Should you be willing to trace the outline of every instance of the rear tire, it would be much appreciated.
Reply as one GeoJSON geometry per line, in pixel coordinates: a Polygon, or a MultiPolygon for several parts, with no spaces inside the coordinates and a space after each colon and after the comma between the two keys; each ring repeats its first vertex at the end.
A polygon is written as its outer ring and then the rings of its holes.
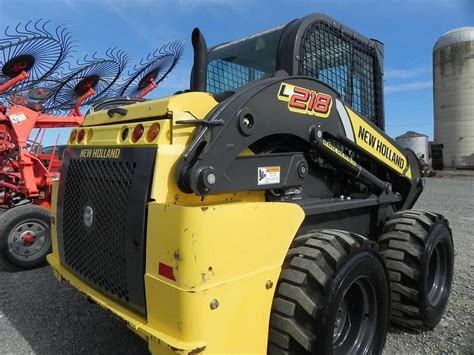
{"type": "Polygon", "coordinates": [[[453,275],[454,251],[452,236],[448,223],[442,215],[420,211],[408,210],[392,215],[385,224],[382,235],[378,239],[381,254],[384,260],[389,275],[391,292],[391,321],[404,327],[416,330],[424,330],[433,329],[442,318],[448,302],[453,275]]]}
{"type": "Polygon", "coordinates": [[[377,354],[381,353],[385,342],[389,315],[389,289],[387,277],[382,260],[375,250],[376,244],[356,234],[335,230],[318,230],[296,238],[287,255],[280,277],[273,303],[270,322],[268,353],[273,354],[377,354]]]}
{"type": "Polygon", "coordinates": [[[46,255],[51,252],[50,212],[46,209],[36,205],[28,204],[12,208],[0,215],[0,249],[5,259],[14,265],[26,269],[34,268],[45,263],[46,255]]]}

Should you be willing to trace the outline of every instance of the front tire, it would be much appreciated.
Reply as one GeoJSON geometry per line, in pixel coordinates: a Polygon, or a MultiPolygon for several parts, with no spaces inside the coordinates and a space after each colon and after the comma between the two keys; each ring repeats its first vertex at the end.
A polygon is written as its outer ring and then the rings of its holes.
{"type": "Polygon", "coordinates": [[[51,250],[50,214],[47,209],[36,205],[28,204],[12,208],[0,215],[0,249],[5,259],[14,265],[25,269],[29,269],[37,267],[45,263],[46,257],[51,250]]]}
{"type": "Polygon", "coordinates": [[[378,354],[382,352],[388,326],[389,308],[389,289],[387,277],[382,260],[374,248],[375,244],[356,234],[334,230],[318,230],[296,238],[287,254],[274,299],[271,313],[268,350],[270,354],[378,354]]]}
{"type": "Polygon", "coordinates": [[[385,264],[389,274],[391,293],[391,321],[406,328],[417,330],[424,330],[433,329],[442,318],[448,302],[453,275],[454,251],[452,236],[448,223],[441,215],[422,211],[408,210],[392,215],[384,226],[383,233],[378,240],[385,264]]]}

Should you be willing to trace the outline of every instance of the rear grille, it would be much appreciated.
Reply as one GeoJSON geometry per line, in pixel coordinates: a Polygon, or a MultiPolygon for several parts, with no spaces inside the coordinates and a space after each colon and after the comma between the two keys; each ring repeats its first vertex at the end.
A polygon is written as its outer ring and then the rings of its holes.
{"type": "Polygon", "coordinates": [[[60,218],[58,222],[60,251],[62,261],[71,271],[96,288],[112,296],[121,302],[143,310],[145,305],[143,280],[144,270],[145,232],[145,208],[153,159],[144,159],[150,149],[123,149],[121,159],[84,159],[78,157],[78,150],[69,152],[71,156],[65,160],[59,205],[60,218]]]}
{"type": "Polygon", "coordinates": [[[105,290],[128,302],[129,298],[129,291],[126,279],[125,236],[125,228],[128,196],[136,165],[119,161],[103,160],[74,160],[70,163],[66,180],[64,211],[64,219],[69,222],[64,225],[64,254],[65,262],[75,271],[105,290]],[[84,225],[85,206],[90,206],[95,213],[93,225],[89,228],[84,225]]]}

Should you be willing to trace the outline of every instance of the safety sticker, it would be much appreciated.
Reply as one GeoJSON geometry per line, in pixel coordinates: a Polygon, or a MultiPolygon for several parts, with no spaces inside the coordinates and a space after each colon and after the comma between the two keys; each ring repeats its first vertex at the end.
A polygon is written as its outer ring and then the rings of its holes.
{"type": "Polygon", "coordinates": [[[20,124],[23,121],[27,120],[27,116],[22,113],[17,113],[19,114],[15,114],[9,115],[9,117],[12,122],[16,124],[20,124]]]}
{"type": "Polygon", "coordinates": [[[279,184],[280,182],[280,170],[281,170],[280,166],[272,166],[270,167],[258,167],[258,185],[262,185],[279,184]]]}

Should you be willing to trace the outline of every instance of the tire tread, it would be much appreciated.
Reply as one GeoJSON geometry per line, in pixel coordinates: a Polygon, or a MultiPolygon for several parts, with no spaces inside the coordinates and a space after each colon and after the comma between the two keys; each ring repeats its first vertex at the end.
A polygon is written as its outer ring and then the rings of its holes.
{"type": "Polygon", "coordinates": [[[295,238],[286,258],[285,263],[275,295],[270,322],[268,353],[273,355],[277,354],[308,353],[314,353],[317,329],[314,319],[318,313],[322,310],[324,301],[329,295],[329,284],[338,268],[347,256],[355,250],[364,247],[374,248],[376,243],[368,242],[366,238],[355,234],[337,230],[316,230],[295,238]],[[321,305],[314,300],[322,300],[321,305]],[[313,297],[316,292],[318,297],[313,297]]]}
{"type": "Polygon", "coordinates": [[[432,229],[436,223],[448,223],[441,214],[416,210],[407,210],[394,214],[388,219],[383,228],[382,234],[378,239],[380,253],[383,257],[389,277],[392,298],[391,307],[391,321],[406,328],[418,330],[423,329],[430,329],[424,324],[419,306],[420,296],[418,289],[423,254],[427,239],[432,229]]]}

